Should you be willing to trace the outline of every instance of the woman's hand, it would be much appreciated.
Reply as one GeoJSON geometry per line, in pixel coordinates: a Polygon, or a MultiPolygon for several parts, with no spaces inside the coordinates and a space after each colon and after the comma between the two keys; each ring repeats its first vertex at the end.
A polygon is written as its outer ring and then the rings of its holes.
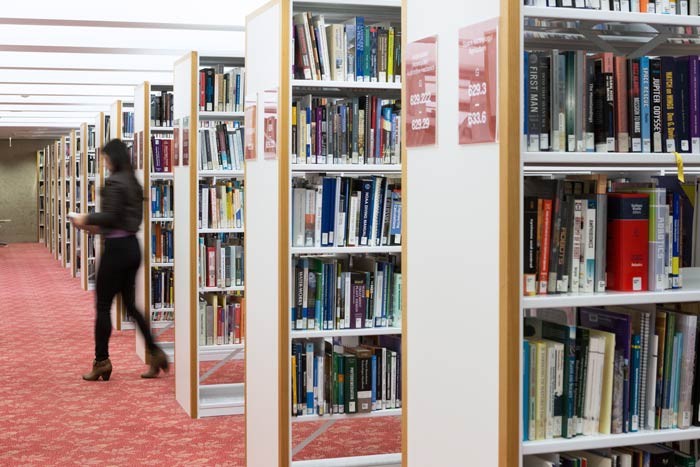
{"type": "Polygon", "coordinates": [[[87,214],[77,214],[79,215],[74,215],[70,216],[70,220],[73,226],[77,228],[81,229],[87,226],[87,214]]]}

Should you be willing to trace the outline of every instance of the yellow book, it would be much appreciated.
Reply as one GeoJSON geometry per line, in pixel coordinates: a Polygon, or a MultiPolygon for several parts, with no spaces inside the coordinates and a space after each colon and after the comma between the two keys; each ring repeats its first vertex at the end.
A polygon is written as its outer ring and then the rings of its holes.
{"type": "Polygon", "coordinates": [[[598,330],[590,329],[590,337],[602,337],[605,341],[605,350],[603,371],[602,388],[600,403],[600,415],[598,428],[599,434],[611,434],[611,427],[613,392],[614,364],[615,340],[615,334],[598,330]]]}
{"type": "Polygon", "coordinates": [[[546,411],[546,399],[547,389],[546,385],[547,377],[547,345],[545,341],[541,340],[530,341],[536,345],[537,354],[536,361],[536,376],[537,386],[535,402],[535,439],[540,440],[545,439],[546,411]]]}

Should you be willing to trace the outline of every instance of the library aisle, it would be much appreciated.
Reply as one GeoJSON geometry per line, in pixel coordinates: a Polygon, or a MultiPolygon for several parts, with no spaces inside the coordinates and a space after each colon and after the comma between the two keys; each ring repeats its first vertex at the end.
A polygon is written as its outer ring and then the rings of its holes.
{"type": "MultiPolygon", "coordinates": [[[[81,289],[80,279],[71,277],[70,270],[60,267],[43,244],[16,243],[0,249],[0,318],[12,315],[14,319],[0,319],[0,445],[7,447],[0,451],[0,465],[98,465],[244,465],[244,416],[228,416],[193,420],[183,412],[174,397],[173,368],[170,375],[154,380],[143,380],[138,375],[146,368],[133,351],[133,331],[113,332],[109,348],[115,369],[109,382],[87,383],[79,376],[90,368],[93,350],[94,294],[81,289]]],[[[301,451],[298,460],[400,451],[400,421],[394,417],[339,422],[301,451]],[[366,436],[344,436],[360,431],[366,436]]],[[[294,444],[299,443],[320,428],[323,422],[303,423],[294,432],[294,444]]]]}

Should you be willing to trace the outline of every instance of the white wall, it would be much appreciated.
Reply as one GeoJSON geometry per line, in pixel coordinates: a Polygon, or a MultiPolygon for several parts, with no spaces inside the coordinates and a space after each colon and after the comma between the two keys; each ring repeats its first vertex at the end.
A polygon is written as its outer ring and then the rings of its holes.
{"type": "Polygon", "coordinates": [[[435,147],[408,149],[406,207],[408,235],[407,274],[407,393],[408,466],[496,466],[498,461],[498,433],[499,315],[498,276],[499,244],[498,239],[499,157],[497,144],[459,146],[458,138],[458,28],[499,15],[499,1],[478,1],[431,0],[429,9],[423,0],[406,0],[407,16],[406,39],[410,41],[438,34],[438,142],[435,147]]]}

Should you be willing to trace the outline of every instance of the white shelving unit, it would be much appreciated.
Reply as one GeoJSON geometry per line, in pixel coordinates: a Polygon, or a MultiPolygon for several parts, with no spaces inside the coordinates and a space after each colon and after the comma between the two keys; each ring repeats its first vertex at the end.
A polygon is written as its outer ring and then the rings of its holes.
{"type": "Polygon", "coordinates": [[[326,25],[344,22],[356,16],[363,16],[366,24],[390,23],[399,30],[402,2],[361,0],[335,2],[282,0],[269,3],[248,17],[246,27],[247,84],[246,103],[257,105],[254,137],[257,150],[253,160],[246,160],[246,209],[256,213],[246,222],[247,254],[257,261],[246,266],[246,295],[248,306],[256,311],[246,319],[247,355],[246,379],[247,389],[246,410],[252,415],[246,419],[247,460],[250,465],[333,466],[400,465],[401,452],[352,457],[329,457],[303,461],[298,459],[302,450],[338,422],[368,418],[402,416],[402,409],[382,410],[360,414],[291,416],[292,387],[291,350],[295,339],[324,340],[353,347],[363,336],[402,335],[403,330],[398,327],[330,330],[291,330],[290,317],[295,289],[294,262],[304,256],[346,258],[366,254],[401,255],[402,246],[374,247],[294,247],[291,240],[293,187],[295,182],[324,174],[356,178],[372,175],[384,175],[396,180],[402,175],[402,164],[294,164],[292,160],[292,102],[303,95],[330,98],[369,95],[390,99],[400,99],[402,85],[397,83],[298,80],[292,76],[294,49],[292,45],[293,14],[309,11],[314,15],[324,15],[326,25]],[[276,154],[274,158],[264,156],[263,144],[269,139],[263,130],[267,95],[276,93],[276,154]],[[300,442],[292,443],[294,426],[313,421],[324,422],[320,428],[300,442]],[[265,442],[271,426],[278,429],[277,443],[265,442]]]}
{"type": "MultiPolygon", "coordinates": [[[[611,52],[633,58],[645,55],[678,55],[698,53],[698,44],[680,44],[689,38],[686,27],[700,27],[700,17],[577,9],[521,6],[525,50],[559,49],[611,52]]],[[[553,174],[622,173],[674,174],[678,172],[675,155],[665,153],[643,153],[533,152],[521,151],[521,187],[524,176],[553,174]]],[[[520,297],[520,317],[526,309],[572,307],[590,307],[691,302],[700,302],[700,268],[685,268],[683,272],[683,287],[679,289],[656,292],[610,292],[589,294],[563,294],[520,297]]],[[[520,460],[526,455],[557,453],[577,450],[604,449],[623,446],[662,443],[700,438],[700,426],[687,429],[668,429],[606,435],[579,436],[569,439],[555,439],[519,442],[520,460]]],[[[700,154],[682,154],[685,174],[700,174],[700,154]]],[[[522,398],[518,406],[522,428],[522,398]]],[[[522,374],[522,353],[520,369],[522,374]]]]}
{"type": "MultiPolygon", "coordinates": [[[[98,163],[96,144],[98,138],[95,124],[83,123],[81,129],[80,151],[82,156],[81,163],[81,171],[83,175],[81,185],[81,202],[80,212],[84,214],[95,212],[96,206],[98,163]]],[[[97,268],[97,237],[83,229],[80,233],[83,250],[81,256],[81,269],[84,273],[80,276],[83,290],[94,290],[97,268]]]]}
{"type": "Polygon", "coordinates": [[[37,242],[46,244],[46,205],[47,201],[46,192],[47,188],[45,171],[48,164],[45,163],[45,149],[41,149],[36,152],[37,156],[36,161],[36,181],[37,203],[37,242]]]}
{"type": "MultiPolygon", "coordinates": [[[[227,67],[242,67],[244,63],[243,57],[223,58],[200,57],[197,52],[191,52],[176,62],[174,70],[174,130],[175,148],[174,181],[176,187],[174,201],[177,229],[175,233],[175,303],[175,348],[176,381],[175,388],[177,401],[193,419],[211,416],[244,414],[246,385],[242,382],[206,384],[207,379],[232,360],[242,360],[246,351],[244,332],[242,344],[220,345],[200,345],[200,331],[199,301],[213,294],[239,297],[234,300],[241,300],[246,286],[218,287],[200,287],[198,275],[198,246],[200,237],[207,235],[243,234],[244,228],[207,229],[198,227],[198,203],[201,195],[199,187],[201,182],[215,182],[222,179],[242,181],[245,176],[243,170],[199,170],[199,128],[213,122],[225,122],[229,125],[243,122],[243,112],[221,112],[201,111],[199,107],[200,69],[216,65],[227,67]],[[206,371],[202,371],[201,362],[217,362],[206,371]]],[[[246,314],[246,303],[242,301],[242,316],[246,314]]]]}

